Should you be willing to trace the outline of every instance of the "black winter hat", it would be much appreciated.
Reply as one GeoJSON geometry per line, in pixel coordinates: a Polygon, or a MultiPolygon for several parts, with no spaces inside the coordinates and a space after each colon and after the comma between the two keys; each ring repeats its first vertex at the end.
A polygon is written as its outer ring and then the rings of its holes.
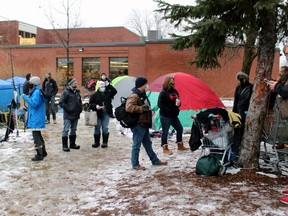
{"type": "Polygon", "coordinates": [[[142,77],[138,77],[135,81],[135,87],[137,88],[141,87],[147,83],[148,83],[148,80],[146,78],[142,77]]]}

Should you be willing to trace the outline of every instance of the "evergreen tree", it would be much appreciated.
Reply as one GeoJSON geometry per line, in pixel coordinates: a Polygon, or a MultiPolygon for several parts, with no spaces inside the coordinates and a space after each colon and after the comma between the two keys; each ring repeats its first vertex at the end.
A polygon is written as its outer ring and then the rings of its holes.
{"type": "Polygon", "coordinates": [[[242,67],[243,71],[249,74],[253,60],[257,56],[257,64],[256,75],[254,81],[253,93],[251,99],[248,114],[246,118],[245,133],[242,143],[239,160],[239,165],[248,168],[257,168],[259,164],[259,154],[261,138],[261,131],[263,127],[267,101],[268,90],[263,78],[270,79],[274,62],[275,46],[276,42],[288,36],[288,1],[279,0],[196,0],[196,5],[188,5],[170,4],[161,0],[154,0],[158,5],[158,12],[164,13],[164,19],[168,20],[177,27],[181,24],[185,23],[183,30],[183,34],[171,34],[175,41],[171,47],[176,50],[183,50],[187,48],[194,47],[197,51],[195,59],[190,62],[204,69],[209,68],[221,67],[218,60],[222,55],[224,51],[227,47],[244,47],[244,57],[242,67]]]}

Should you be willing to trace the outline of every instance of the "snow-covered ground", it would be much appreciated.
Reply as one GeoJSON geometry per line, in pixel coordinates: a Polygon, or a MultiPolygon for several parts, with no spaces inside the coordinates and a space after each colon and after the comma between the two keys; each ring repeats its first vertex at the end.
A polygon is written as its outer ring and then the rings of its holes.
{"type": "MultiPolygon", "coordinates": [[[[152,138],[153,146],[160,159],[169,161],[167,166],[152,166],[143,148],[140,155],[141,164],[147,168],[144,172],[132,170],[130,165],[131,141],[128,131],[124,131],[126,135],[122,135],[115,119],[111,119],[109,145],[107,149],[99,148],[95,149],[91,147],[93,140],[93,128],[84,126],[83,115],[80,119],[77,134],[77,143],[81,146],[81,150],[72,150],[68,152],[63,152],[61,146],[62,114],[58,112],[57,117],[58,124],[49,124],[43,132],[47,147],[48,155],[42,162],[32,162],[30,158],[35,154],[30,130],[24,132],[22,128],[19,129],[19,136],[16,136],[16,130],[9,136],[9,141],[0,143],[0,215],[121,215],[240,215],[287,215],[287,205],[283,204],[278,201],[281,189],[288,189],[287,173],[284,169],[282,176],[276,176],[269,167],[260,171],[248,170],[242,170],[230,167],[225,176],[208,177],[196,175],[194,170],[201,151],[190,152],[192,151],[177,152],[174,141],[170,140],[169,143],[175,152],[170,156],[163,156],[159,138],[152,138]]],[[[190,135],[185,135],[184,140],[187,146],[190,135]]],[[[5,129],[1,129],[0,135],[5,135],[5,129]]]]}

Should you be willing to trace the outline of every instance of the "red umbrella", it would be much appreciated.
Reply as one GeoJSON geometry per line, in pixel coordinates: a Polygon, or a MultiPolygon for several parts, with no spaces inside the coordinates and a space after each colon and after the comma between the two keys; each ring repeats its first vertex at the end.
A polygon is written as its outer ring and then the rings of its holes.
{"type": "Polygon", "coordinates": [[[195,110],[195,111],[203,109],[208,108],[220,107],[225,108],[224,104],[222,102],[213,90],[202,81],[199,79],[189,74],[181,72],[174,72],[176,73],[171,73],[161,76],[149,84],[149,92],[161,92],[163,83],[166,77],[173,77],[175,82],[175,88],[179,93],[180,98],[181,102],[180,110],[195,110]]]}

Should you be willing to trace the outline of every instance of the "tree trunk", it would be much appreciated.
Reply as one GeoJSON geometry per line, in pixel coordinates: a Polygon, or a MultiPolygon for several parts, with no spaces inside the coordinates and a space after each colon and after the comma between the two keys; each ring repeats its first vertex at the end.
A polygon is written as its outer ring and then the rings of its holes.
{"type": "Polygon", "coordinates": [[[264,8],[259,11],[259,23],[261,28],[259,41],[258,58],[257,64],[256,75],[254,80],[253,93],[251,97],[250,104],[247,117],[246,118],[245,130],[240,152],[239,158],[238,162],[240,167],[247,168],[258,168],[259,164],[259,157],[261,138],[261,134],[263,126],[265,114],[267,108],[266,103],[267,105],[268,88],[264,81],[263,81],[265,77],[269,78],[271,77],[274,60],[275,49],[275,45],[277,40],[276,29],[276,3],[274,8],[264,8]]]}
{"type": "Polygon", "coordinates": [[[244,58],[242,66],[242,72],[243,72],[249,75],[252,65],[254,58],[255,60],[256,54],[255,42],[256,40],[256,34],[252,33],[248,33],[247,38],[246,47],[245,45],[244,54],[244,58]]]}

